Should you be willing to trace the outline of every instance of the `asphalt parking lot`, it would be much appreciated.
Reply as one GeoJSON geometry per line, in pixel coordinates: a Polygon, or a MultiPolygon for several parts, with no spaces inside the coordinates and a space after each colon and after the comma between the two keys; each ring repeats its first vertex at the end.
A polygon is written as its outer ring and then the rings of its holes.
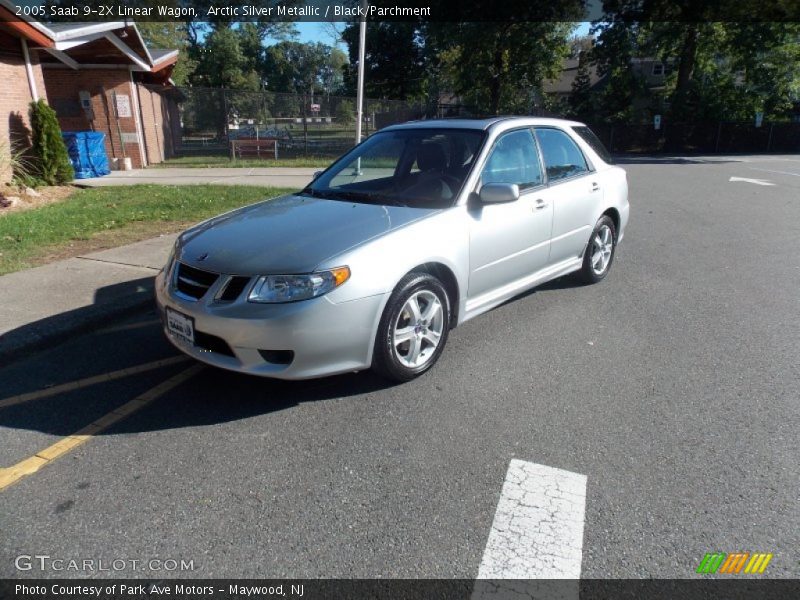
{"type": "Polygon", "coordinates": [[[582,578],[690,578],[707,552],[768,552],[774,555],[762,577],[800,578],[800,359],[800,264],[795,257],[800,231],[800,156],[698,159],[639,159],[628,161],[632,218],[608,279],[586,288],[567,278],[546,285],[453,330],[445,354],[432,372],[410,384],[390,386],[369,372],[306,382],[269,381],[220,371],[183,361],[163,337],[152,309],[0,368],[0,469],[40,456],[35,471],[0,490],[0,577],[108,576],[108,573],[15,567],[19,555],[46,555],[59,559],[127,560],[111,574],[138,577],[342,577],[475,578],[482,567],[502,488],[513,459],[585,476],[585,510],[577,548],[582,578]],[[192,562],[191,570],[155,570],[150,559],[192,562]],[[41,451],[60,443],[47,462],[41,451]],[[144,365],[135,373],[116,372],[144,365]]]}

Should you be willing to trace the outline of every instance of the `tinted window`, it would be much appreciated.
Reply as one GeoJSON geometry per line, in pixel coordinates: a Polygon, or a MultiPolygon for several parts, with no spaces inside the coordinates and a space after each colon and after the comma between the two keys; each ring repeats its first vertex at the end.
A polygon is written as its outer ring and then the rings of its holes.
{"type": "Polygon", "coordinates": [[[535,131],[540,145],[547,174],[549,180],[557,180],[575,176],[589,171],[585,158],[575,142],[565,133],[557,129],[542,128],[535,131]]]}
{"type": "Polygon", "coordinates": [[[608,164],[614,164],[614,160],[609,152],[594,132],[586,126],[581,126],[579,127],[573,127],[573,129],[592,149],[602,160],[608,164]]]}
{"type": "Polygon", "coordinates": [[[526,129],[504,134],[499,138],[492,151],[481,175],[482,184],[493,183],[506,183],[519,184],[520,190],[542,184],[543,179],[534,138],[530,130],[526,129]]]}
{"type": "Polygon", "coordinates": [[[399,203],[414,206],[447,206],[457,195],[483,141],[484,133],[478,130],[462,129],[404,129],[392,131],[378,132],[344,156],[307,188],[305,193],[350,201],[358,201],[384,203],[399,203]]]}
{"type": "Polygon", "coordinates": [[[364,144],[357,158],[350,161],[330,179],[329,186],[333,188],[341,187],[354,182],[364,182],[393,176],[399,160],[405,148],[404,140],[397,137],[384,135],[371,138],[371,143],[364,144]]]}

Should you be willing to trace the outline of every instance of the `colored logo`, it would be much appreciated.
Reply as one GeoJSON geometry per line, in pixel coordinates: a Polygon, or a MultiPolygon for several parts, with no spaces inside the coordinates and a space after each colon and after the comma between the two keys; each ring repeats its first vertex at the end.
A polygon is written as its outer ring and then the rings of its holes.
{"type": "Polygon", "coordinates": [[[724,574],[762,574],[773,557],[773,553],[754,553],[744,552],[727,554],[722,552],[715,553],[706,553],[700,564],[697,568],[696,573],[701,574],[713,574],[717,573],[724,574]]]}

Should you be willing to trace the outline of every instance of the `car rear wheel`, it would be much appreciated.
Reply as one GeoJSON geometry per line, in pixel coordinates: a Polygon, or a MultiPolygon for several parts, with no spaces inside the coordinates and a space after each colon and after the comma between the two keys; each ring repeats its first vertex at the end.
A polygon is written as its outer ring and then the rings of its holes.
{"type": "Polygon", "coordinates": [[[603,215],[598,221],[592,233],[584,255],[583,265],[580,274],[582,280],[587,283],[597,283],[606,277],[612,265],[616,246],[616,233],[613,220],[607,215],[603,215]]]}
{"type": "Polygon", "coordinates": [[[372,366],[375,371],[389,379],[400,382],[408,381],[422,374],[433,366],[443,351],[449,333],[450,313],[449,299],[443,285],[438,279],[427,273],[412,272],[402,279],[391,296],[382,316],[378,329],[372,366]]]}

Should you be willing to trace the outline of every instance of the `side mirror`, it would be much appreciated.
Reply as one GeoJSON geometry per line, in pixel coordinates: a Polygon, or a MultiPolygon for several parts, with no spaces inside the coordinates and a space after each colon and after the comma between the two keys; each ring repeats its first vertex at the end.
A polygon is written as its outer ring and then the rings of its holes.
{"type": "Polygon", "coordinates": [[[322,170],[314,172],[312,179],[312,181],[317,179],[323,172],[322,170]]]}
{"type": "Polygon", "coordinates": [[[481,202],[488,204],[513,202],[519,199],[520,195],[518,184],[498,183],[490,183],[482,186],[479,194],[481,202]]]}

